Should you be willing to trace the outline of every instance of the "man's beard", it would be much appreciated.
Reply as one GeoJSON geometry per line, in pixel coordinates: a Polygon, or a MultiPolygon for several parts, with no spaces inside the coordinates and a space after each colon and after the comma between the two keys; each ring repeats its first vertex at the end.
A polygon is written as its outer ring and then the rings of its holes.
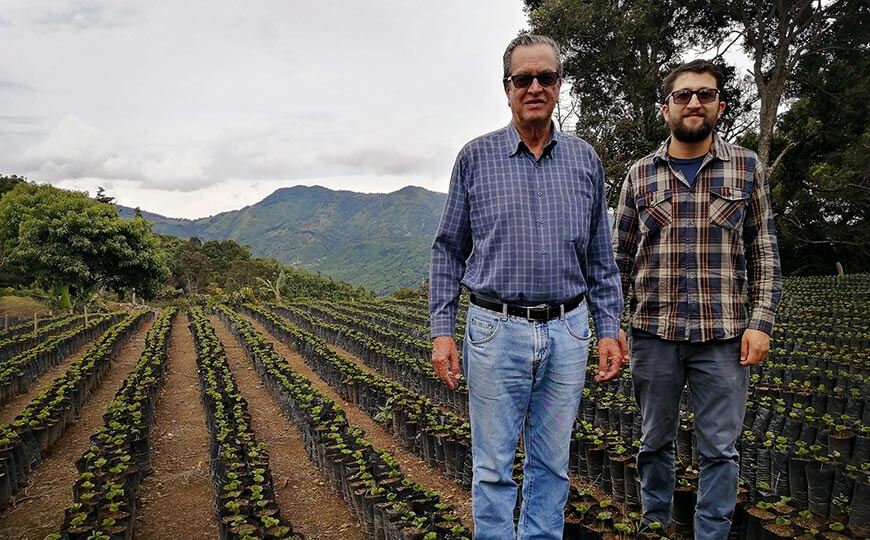
{"type": "Polygon", "coordinates": [[[702,124],[695,128],[690,128],[686,126],[681,118],[671,126],[672,136],[679,141],[686,143],[696,143],[705,140],[712,132],[717,122],[717,117],[712,117],[704,116],[702,124]]]}

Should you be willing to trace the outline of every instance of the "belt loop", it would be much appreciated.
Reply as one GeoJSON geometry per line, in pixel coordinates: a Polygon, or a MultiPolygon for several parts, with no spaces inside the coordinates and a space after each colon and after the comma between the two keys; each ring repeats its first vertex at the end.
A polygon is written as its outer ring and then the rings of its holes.
{"type": "Polygon", "coordinates": [[[501,319],[502,321],[506,321],[508,317],[508,304],[504,303],[502,303],[502,315],[501,319]]]}
{"type": "Polygon", "coordinates": [[[564,304],[560,304],[560,320],[564,321],[565,319],[565,306],[564,304]]]}
{"type": "Polygon", "coordinates": [[[528,320],[532,320],[531,315],[531,307],[526,307],[526,319],[528,320]]]}

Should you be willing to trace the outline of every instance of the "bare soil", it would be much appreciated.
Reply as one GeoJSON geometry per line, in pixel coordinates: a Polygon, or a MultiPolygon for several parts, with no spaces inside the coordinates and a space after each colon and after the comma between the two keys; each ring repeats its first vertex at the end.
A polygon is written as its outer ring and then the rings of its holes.
{"type": "Polygon", "coordinates": [[[136,536],[140,540],[161,539],[217,539],[218,533],[215,515],[213,487],[209,474],[209,440],[199,387],[193,338],[187,326],[187,319],[182,313],[173,322],[166,376],[158,401],[155,423],[151,430],[151,462],[154,472],[146,478],[140,489],[140,499],[137,511],[136,536]]]}
{"type": "Polygon", "coordinates": [[[129,372],[139,359],[144,348],[144,339],[152,323],[147,323],[129,340],[121,350],[101,383],[86,401],[76,422],[70,425],[55,446],[49,450],[49,454],[29,476],[29,485],[16,496],[10,506],[0,516],[0,539],[42,539],[45,535],[58,531],[62,523],[65,509],[73,502],[72,487],[78,475],[74,463],[86,449],[89,438],[103,423],[102,416],[106,406],[114,397],[129,372]]]}
{"type": "MultiPolygon", "coordinates": [[[[431,466],[406,449],[393,438],[392,434],[351,403],[343,400],[333,388],[319,378],[296,352],[269,333],[266,328],[253,319],[249,319],[256,329],[271,341],[277,352],[286,358],[291,367],[298,373],[311,381],[313,385],[342,406],[350,423],[365,430],[366,437],[375,447],[389,451],[400,463],[403,474],[409,479],[420,484],[426,488],[440,491],[443,501],[451,506],[464,525],[470,528],[473,523],[471,515],[471,495],[454,482],[443,477],[438,469],[431,466]]],[[[353,360],[364,367],[362,362],[345,351],[343,355],[353,360]]],[[[293,325],[291,321],[284,319],[288,324],[293,325]]]]}
{"type": "Polygon", "coordinates": [[[242,395],[248,403],[255,434],[258,440],[266,444],[269,452],[270,468],[275,482],[276,498],[283,518],[289,520],[295,530],[305,535],[306,539],[364,539],[365,535],[359,523],[342,498],[331,491],[327,482],[309,458],[297,430],[284,415],[268,393],[242,347],[225,325],[213,315],[210,319],[226,352],[229,364],[242,395]]]}

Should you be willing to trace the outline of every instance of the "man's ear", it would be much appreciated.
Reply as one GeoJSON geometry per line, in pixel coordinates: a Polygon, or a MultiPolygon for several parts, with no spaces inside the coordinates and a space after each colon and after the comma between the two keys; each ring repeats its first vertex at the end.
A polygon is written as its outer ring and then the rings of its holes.
{"type": "Polygon", "coordinates": [[[723,102],[720,101],[718,108],[717,119],[720,119],[727,107],[727,103],[723,102]]]}

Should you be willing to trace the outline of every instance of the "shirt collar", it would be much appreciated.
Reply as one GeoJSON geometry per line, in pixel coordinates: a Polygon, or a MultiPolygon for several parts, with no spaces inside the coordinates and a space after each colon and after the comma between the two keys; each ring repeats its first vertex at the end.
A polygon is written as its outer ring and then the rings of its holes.
{"type": "MultiPolygon", "coordinates": [[[[508,155],[512,157],[521,151],[529,151],[528,147],[521,139],[515,125],[511,122],[506,128],[506,150],[508,155]]],[[[545,146],[541,158],[551,158],[553,150],[557,143],[559,138],[563,136],[556,127],[555,123],[551,121],[551,133],[548,142],[545,146]]]]}
{"type": "MultiPolygon", "coordinates": [[[[729,147],[715,131],[713,134],[713,143],[709,152],[708,153],[712,158],[721,160],[722,161],[729,161],[731,157],[731,153],[729,147]]],[[[659,147],[652,155],[654,162],[665,161],[669,161],[670,157],[666,152],[671,139],[670,135],[659,147]]]]}

